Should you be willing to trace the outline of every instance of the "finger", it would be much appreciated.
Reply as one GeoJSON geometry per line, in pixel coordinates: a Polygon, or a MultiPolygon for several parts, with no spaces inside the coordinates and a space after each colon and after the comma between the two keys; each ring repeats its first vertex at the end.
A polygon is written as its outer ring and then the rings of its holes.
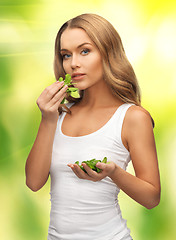
{"type": "Polygon", "coordinates": [[[66,84],[62,89],[57,92],[57,94],[55,94],[55,96],[45,104],[48,109],[50,109],[50,111],[58,110],[58,108],[60,104],[64,98],[65,96],[66,98],[66,91],[68,87],[66,84]]]}
{"type": "Polygon", "coordinates": [[[108,166],[104,163],[98,162],[96,165],[96,167],[102,169],[100,170],[105,170],[107,167],[108,166]]]}
{"type": "Polygon", "coordinates": [[[65,92],[54,105],[50,107],[51,112],[52,111],[56,111],[54,110],[58,111],[60,105],[63,99],[65,98],[67,94],[65,92]]]}
{"type": "Polygon", "coordinates": [[[41,97],[42,98],[46,101],[44,102],[49,102],[59,90],[63,87],[64,83],[65,82],[57,82],[59,81],[55,82],[49,86],[42,92],[41,97]]]}
{"type": "Polygon", "coordinates": [[[91,179],[80,167],[76,164],[68,164],[68,166],[70,166],[72,170],[78,178],[83,179],[91,180],[91,179]]]}
{"type": "Polygon", "coordinates": [[[96,178],[98,173],[90,168],[86,163],[82,163],[82,165],[86,171],[89,176],[93,178],[96,178]]]}
{"type": "Polygon", "coordinates": [[[77,170],[77,166],[72,165],[74,166],[72,168],[73,172],[78,176],[76,177],[83,178],[82,173],[80,173],[80,169],[78,168],[77,170]]]}
{"type": "Polygon", "coordinates": [[[61,96],[60,98],[59,96],[59,98],[54,104],[53,106],[51,102],[48,103],[50,107],[49,107],[51,111],[53,111],[57,110],[58,112],[58,109],[62,101],[67,95],[68,94],[64,92],[61,96]]]}
{"type": "Polygon", "coordinates": [[[101,173],[107,175],[105,176],[110,176],[115,170],[117,167],[117,166],[114,162],[100,163],[100,162],[95,165],[102,170],[101,173]]]}
{"type": "Polygon", "coordinates": [[[66,98],[66,91],[68,87],[66,84],[62,89],[58,91],[50,101],[50,104],[53,105],[57,103],[59,103],[56,105],[59,105],[63,99],[65,96],[66,98]]]}
{"type": "Polygon", "coordinates": [[[99,181],[106,177],[107,175],[105,171],[100,172],[98,173],[90,168],[89,166],[86,165],[88,164],[82,163],[83,166],[90,178],[90,180],[95,181],[93,182],[99,181]]]}
{"type": "Polygon", "coordinates": [[[73,170],[78,177],[82,179],[90,179],[87,174],[87,173],[84,172],[77,164],[73,164],[73,170]]]}

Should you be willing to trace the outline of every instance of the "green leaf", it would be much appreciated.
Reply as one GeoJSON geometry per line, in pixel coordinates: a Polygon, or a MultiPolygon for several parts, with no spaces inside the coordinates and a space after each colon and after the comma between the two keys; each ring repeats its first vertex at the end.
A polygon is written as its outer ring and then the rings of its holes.
{"type": "MultiPolygon", "coordinates": [[[[80,97],[79,93],[78,88],[72,87],[68,87],[66,91],[69,97],[70,95],[75,98],[80,98],[80,97]]],[[[64,81],[64,85],[70,86],[71,85],[72,85],[71,75],[67,74],[66,73],[65,78],[63,81],[63,77],[61,77],[57,80],[60,82],[64,81]]],[[[67,101],[66,98],[64,98],[61,103],[62,104],[63,104],[67,101]]]]}
{"type": "Polygon", "coordinates": [[[65,98],[64,98],[61,103],[62,104],[64,104],[65,100],[65,98]]]}
{"type": "Polygon", "coordinates": [[[101,172],[102,170],[98,168],[97,169],[97,173],[101,172]]]}
{"type": "Polygon", "coordinates": [[[80,98],[79,92],[75,91],[77,92],[71,92],[71,94],[70,95],[75,98],[80,98]]]}
{"type": "Polygon", "coordinates": [[[60,82],[64,81],[63,80],[63,78],[61,77],[57,80],[60,82]]]}
{"type": "Polygon", "coordinates": [[[102,163],[107,163],[107,157],[103,157],[105,158],[102,160],[102,163]]]}
{"type": "MultiPolygon", "coordinates": [[[[81,162],[87,164],[90,168],[98,173],[102,171],[102,170],[96,167],[96,165],[98,162],[102,162],[107,163],[107,157],[103,157],[105,158],[101,161],[102,160],[96,160],[95,158],[90,160],[85,161],[81,162]]],[[[86,172],[82,165],[79,167],[86,172]]],[[[78,166],[79,164],[78,160],[76,163],[75,161],[76,164],[78,161],[78,166]]]]}
{"type": "Polygon", "coordinates": [[[78,88],[70,87],[69,86],[67,90],[73,92],[78,91],[78,88]]]}
{"type": "Polygon", "coordinates": [[[68,74],[65,75],[65,80],[64,81],[66,85],[70,85],[71,81],[71,76],[68,74]]]}
{"type": "Polygon", "coordinates": [[[80,168],[86,173],[87,173],[85,169],[84,169],[82,165],[80,165],[80,168]]]}

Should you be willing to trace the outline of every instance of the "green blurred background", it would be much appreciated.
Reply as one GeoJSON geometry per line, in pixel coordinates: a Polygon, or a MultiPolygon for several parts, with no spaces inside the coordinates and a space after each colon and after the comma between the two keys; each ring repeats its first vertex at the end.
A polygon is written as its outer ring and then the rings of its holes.
{"type": "MultiPolygon", "coordinates": [[[[40,120],[40,112],[37,107],[36,100],[45,87],[55,82],[53,70],[54,43],[56,34],[61,25],[67,20],[82,13],[96,13],[104,17],[114,25],[121,37],[128,57],[134,68],[142,90],[142,104],[151,114],[155,120],[156,126],[154,130],[158,154],[162,188],[161,204],[152,210],[148,210],[136,203],[123,193],[120,193],[120,202],[122,209],[123,217],[127,219],[127,223],[131,230],[134,240],[174,240],[176,235],[175,225],[176,221],[176,192],[175,188],[176,180],[176,159],[174,150],[176,145],[176,24],[176,2],[171,0],[166,1],[142,0],[88,0],[84,1],[78,0],[67,0],[63,1],[55,0],[0,0],[0,239],[7,240],[38,240],[46,239],[49,221],[50,203],[50,197],[49,193],[50,181],[38,192],[34,193],[25,186],[25,174],[24,169],[26,159],[36,136],[40,120]]],[[[128,171],[133,173],[132,165],[128,166],[128,171]]]]}

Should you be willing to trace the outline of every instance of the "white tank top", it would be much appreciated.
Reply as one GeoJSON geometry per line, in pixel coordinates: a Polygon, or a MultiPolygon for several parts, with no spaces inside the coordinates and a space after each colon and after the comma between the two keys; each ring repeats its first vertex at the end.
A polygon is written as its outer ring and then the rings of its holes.
{"type": "MultiPolygon", "coordinates": [[[[88,180],[79,179],[67,165],[69,163],[81,162],[85,160],[89,160],[95,158],[101,160],[105,157],[107,157],[108,161],[113,161],[125,170],[130,160],[130,154],[124,146],[121,137],[121,131],[124,118],[126,111],[132,104],[124,103],[115,112],[109,121],[102,127],[98,130],[90,134],[78,137],[71,137],[63,134],[61,128],[63,120],[66,114],[64,111],[59,117],[53,145],[52,159],[50,168],[51,186],[51,203],[50,222],[48,232],[48,240],[131,240],[130,231],[126,225],[126,220],[122,219],[120,208],[118,202],[118,194],[120,190],[114,182],[108,177],[96,182],[88,180]]],[[[69,103],[66,105],[70,108],[74,103],[69,103]]]]}

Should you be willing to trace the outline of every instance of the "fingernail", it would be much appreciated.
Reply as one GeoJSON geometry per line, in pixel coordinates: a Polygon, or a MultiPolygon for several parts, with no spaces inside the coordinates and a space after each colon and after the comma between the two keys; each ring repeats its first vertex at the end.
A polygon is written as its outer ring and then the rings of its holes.
{"type": "Polygon", "coordinates": [[[57,80],[56,83],[60,84],[59,83],[62,85],[64,84],[64,81],[61,82],[57,80]]]}

